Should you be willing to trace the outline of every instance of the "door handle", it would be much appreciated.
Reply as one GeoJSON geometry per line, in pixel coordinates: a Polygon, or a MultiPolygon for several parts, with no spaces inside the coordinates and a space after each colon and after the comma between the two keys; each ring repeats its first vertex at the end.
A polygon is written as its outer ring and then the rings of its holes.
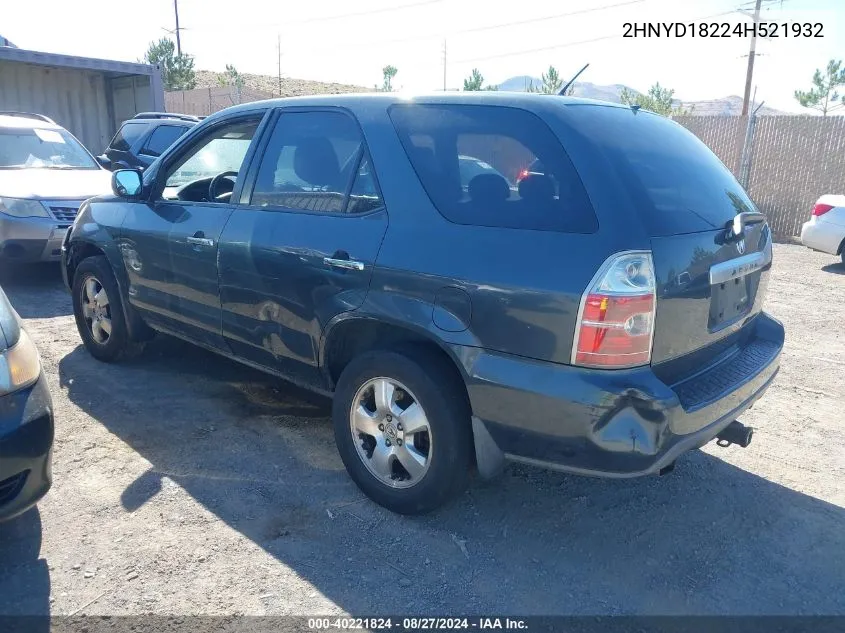
{"type": "Polygon", "coordinates": [[[210,239],[206,238],[204,232],[200,230],[195,232],[193,236],[186,237],[186,241],[190,244],[211,247],[214,245],[214,241],[210,239]]]}
{"type": "Polygon", "coordinates": [[[326,265],[331,267],[349,270],[363,271],[365,267],[363,262],[347,259],[343,259],[327,257],[323,260],[326,265]]]}

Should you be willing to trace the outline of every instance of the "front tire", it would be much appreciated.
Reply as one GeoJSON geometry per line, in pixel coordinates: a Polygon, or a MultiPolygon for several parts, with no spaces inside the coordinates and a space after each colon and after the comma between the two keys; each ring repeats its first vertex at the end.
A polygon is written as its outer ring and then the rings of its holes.
{"type": "Polygon", "coordinates": [[[78,331],[85,347],[92,356],[101,361],[112,362],[137,354],[142,348],[141,344],[131,340],[127,326],[120,292],[109,262],[105,256],[95,256],[84,259],[77,267],[74,275],[72,291],[74,314],[78,331]]]}
{"type": "Polygon", "coordinates": [[[469,408],[464,388],[454,370],[442,359],[427,350],[421,349],[406,352],[386,351],[369,352],[353,360],[343,371],[338,382],[333,405],[333,423],[338,450],[349,474],[363,492],[374,501],[392,511],[403,514],[421,514],[435,509],[465,489],[468,481],[472,446],[469,408]]]}

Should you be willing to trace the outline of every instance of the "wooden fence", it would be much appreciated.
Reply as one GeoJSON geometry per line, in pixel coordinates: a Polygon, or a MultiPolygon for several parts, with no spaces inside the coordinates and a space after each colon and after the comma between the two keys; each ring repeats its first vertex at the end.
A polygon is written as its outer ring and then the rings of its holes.
{"type": "MultiPolygon", "coordinates": [[[[754,123],[750,145],[749,167],[746,189],[760,210],[767,215],[774,234],[781,238],[793,238],[800,235],[801,225],[809,218],[811,208],[819,196],[826,193],[845,193],[845,116],[818,117],[814,116],[759,116],[754,123]]],[[[674,119],[695,134],[716,153],[726,166],[739,178],[748,121],[746,117],[684,116],[674,119]]]]}

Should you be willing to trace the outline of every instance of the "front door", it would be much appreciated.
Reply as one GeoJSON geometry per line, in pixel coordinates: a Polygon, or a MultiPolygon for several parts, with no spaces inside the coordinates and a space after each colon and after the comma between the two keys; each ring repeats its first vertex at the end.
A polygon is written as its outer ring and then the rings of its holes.
{"type": "Polygon", "coordinates": [[[164,165],[159,176],[159,195],[153,195],[152,205],[156,215],[169,220],[167,236],[168,266],[165,289],[168,301],[166,321],[159,326],[172,333],[213,348],[225,349],[221,333],[221,319],[217,261],[220,236],[234,208],[231,197],[238,184],[245,158],[263,113],[244,118],[224,121],[212,127],[164,165]]]}
{"type": "Polygon", "coordinates": [[[379,194],[361,131],[352,115],[338,109],[328,108],[316,110],[282,109],[254,163],[258,163],[251,192],[242,194],[243,206],[237,207],[223,232],[219,257],[224,336],[234,353],[281,372],[298,381],[309,383],[319,380],[318,345],[323,328],[334,315],[358,308],[366,297],[373,268],[387,224],[387,214],[379,194]]]}

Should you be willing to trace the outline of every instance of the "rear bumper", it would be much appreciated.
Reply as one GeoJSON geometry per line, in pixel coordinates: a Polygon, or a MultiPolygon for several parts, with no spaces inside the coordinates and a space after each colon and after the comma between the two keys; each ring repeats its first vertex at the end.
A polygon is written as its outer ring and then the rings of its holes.
{"type": "Polygon", "coordinates": [[[61,256],[61,246],[66,230],[67,223],[63,224],[48,218],[15,218],[0,214],[0,259],[8,261],[28,262],[49,261],[58,261],[61,256]]]}
{"type": "Polygon", "coordinates": [[[31,387],[0,398],[0,521],[12,518],[26,511],[46,494],[52,484],[52,448],[54,433],[53,406],[44,375],[31,387]]]}
{"type": "Polygon", "coordinates": [[[681,383],[667,386],[649,367],[615,371],[583,369],[464,348],[458,350],[468,376],[467,385],[473,411],[479,469],[484,475],[495,470],[496,463],[508,459],[580,474],[622,478],[657,473],[685,452],[703,446],[759,399],[776,376],[784,337],[783,325],[762,312],[748,327],[755,330],[743,346],[725,351],[717,363],[681,383]]]}
{"type": "Polygon", "coordinates": [[[840,246],[845,238],[845,228],[817,218],[814,218],[802,225],[801,238],[802,244],[812,249],[834,255],[838,255],[840,246]]]}

